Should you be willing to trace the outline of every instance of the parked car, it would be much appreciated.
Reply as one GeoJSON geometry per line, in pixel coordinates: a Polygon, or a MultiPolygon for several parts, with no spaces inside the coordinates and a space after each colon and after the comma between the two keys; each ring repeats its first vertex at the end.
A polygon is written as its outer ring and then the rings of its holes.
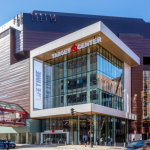
{"type": "Polygon", "coordinates": [[[139,141],[135,141],[131,143],[127,146],[126,145],[126,150],[150,150],[150,140],[146,140],[146,141],[141,140],[139,141]]]}
{"type": "MultiPolygon", "coordinates": [[[[6,139],[0,139],[0,147],[5,148],[6,148],[6,139]]],[[[10,140],[9,141],[9,148],[15,148],[16,146],[16,144],[10,140]]]]}

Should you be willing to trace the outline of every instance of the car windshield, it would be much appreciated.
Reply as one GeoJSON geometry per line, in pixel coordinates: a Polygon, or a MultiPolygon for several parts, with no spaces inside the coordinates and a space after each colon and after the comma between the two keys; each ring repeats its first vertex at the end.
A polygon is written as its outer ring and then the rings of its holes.
{"type": "Polygon", "coordinates": [[[144,141],[136,141],[131,143],[130,142],[129,146],[133,146],[140,147],[144,146],[144,141]]]}

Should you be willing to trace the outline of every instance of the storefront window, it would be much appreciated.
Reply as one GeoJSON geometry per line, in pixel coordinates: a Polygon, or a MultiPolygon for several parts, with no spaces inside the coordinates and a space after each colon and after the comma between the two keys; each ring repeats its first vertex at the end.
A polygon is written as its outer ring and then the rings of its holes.
{"type": "Polygon", "coordinates": [[[90,102],[120,110],[123,110],[123,63],[109,52],[105,49],[99,45],[95,45],[85,48],[74,53],[70,53],[66,55],[46,61],[45,60],[44,67],[44,109],[74,105],[88,103],[90,102]],[[118,85],[117,94],[115,92],[118,85]],[[91,97],[89,101],[87,97],[91,97]]]}
{"type": "MultiPolygon", "coordinates": [[[[73,140],[74,144],[79,144],[79,142],[84,143],[85,139],[88,142],[90,142],[90,116],[86,115],[84,116],[65,117],[57,118],[50,118],[46,119],[46,124],[44,128],[43,127],[43,131],[54,130],[61,130],[61,133],[51,134],[47,134],[46,131],[43,137],[43,142],[46,143],[52,142],[53,143],[58,143],[58,141],[61,143],[65,143],[65,142],[67,138],[67,134],[65,133],[69,132],[68,136],[70,145],[71,144],[73,140]]],[[[95,113],[92,118],[92,131],[91,131],[93,135],[92,140],[95,145],[96,143],[96,141],[98,142],[97,144],[100,144],[100,139],[103,138],[103,141],[109,137],[113,139],[113,142],[128,142],[125,140],[127,140],[126,136],[128,132],[127,128],[128,124],[128,121],[124,119],[116,118],[108,116],[99,115],[95,115],[95,113]],[[96,139],[98,138],[99,142],[96,139]]]]}

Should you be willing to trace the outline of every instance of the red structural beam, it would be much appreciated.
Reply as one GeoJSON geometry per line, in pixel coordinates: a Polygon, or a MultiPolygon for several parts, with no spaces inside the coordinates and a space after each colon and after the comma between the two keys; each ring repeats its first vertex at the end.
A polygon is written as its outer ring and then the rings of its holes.
{"type": "Polygon", "coordinates": [[[7,109],[0,108],[0,111],[9,112],[15,113],[26,114],[24,111],[19,111],[15,110],[7,109]]]}
{"type": "Polygon", "coordinates": [[[12,126],[10,125],[15,126],[25,126],[26,122],[26,114],[23,110],[21,111],[16,109],[19,109],[17,108],[22,109],[20,106],[12,103],[4,102],[0,101],[0,125],[4,125],[8,126],[6,125],[12,126]],[[8,108],[10,109],[7,109],[8,108]]]}

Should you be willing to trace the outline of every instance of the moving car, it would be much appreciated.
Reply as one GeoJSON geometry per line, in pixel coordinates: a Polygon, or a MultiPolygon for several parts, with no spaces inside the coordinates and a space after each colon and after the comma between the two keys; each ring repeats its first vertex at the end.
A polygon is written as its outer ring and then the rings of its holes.
{"type": "Polygon", "coordinates": [[[150,140],[142,141],[143,140],[139,141],[135,141],[131,143],[127,146],[126,145],[126,150],[150,150],[150,140]]]}
{"type": "MultiPolygon", "coordinates": [[[[6,148],[6,139],[0,139],[0,147],[6,148]]],[[[15,148],[16,146],[17,145],[13,142],[9,140],[9,148],[15,148]]]]}

